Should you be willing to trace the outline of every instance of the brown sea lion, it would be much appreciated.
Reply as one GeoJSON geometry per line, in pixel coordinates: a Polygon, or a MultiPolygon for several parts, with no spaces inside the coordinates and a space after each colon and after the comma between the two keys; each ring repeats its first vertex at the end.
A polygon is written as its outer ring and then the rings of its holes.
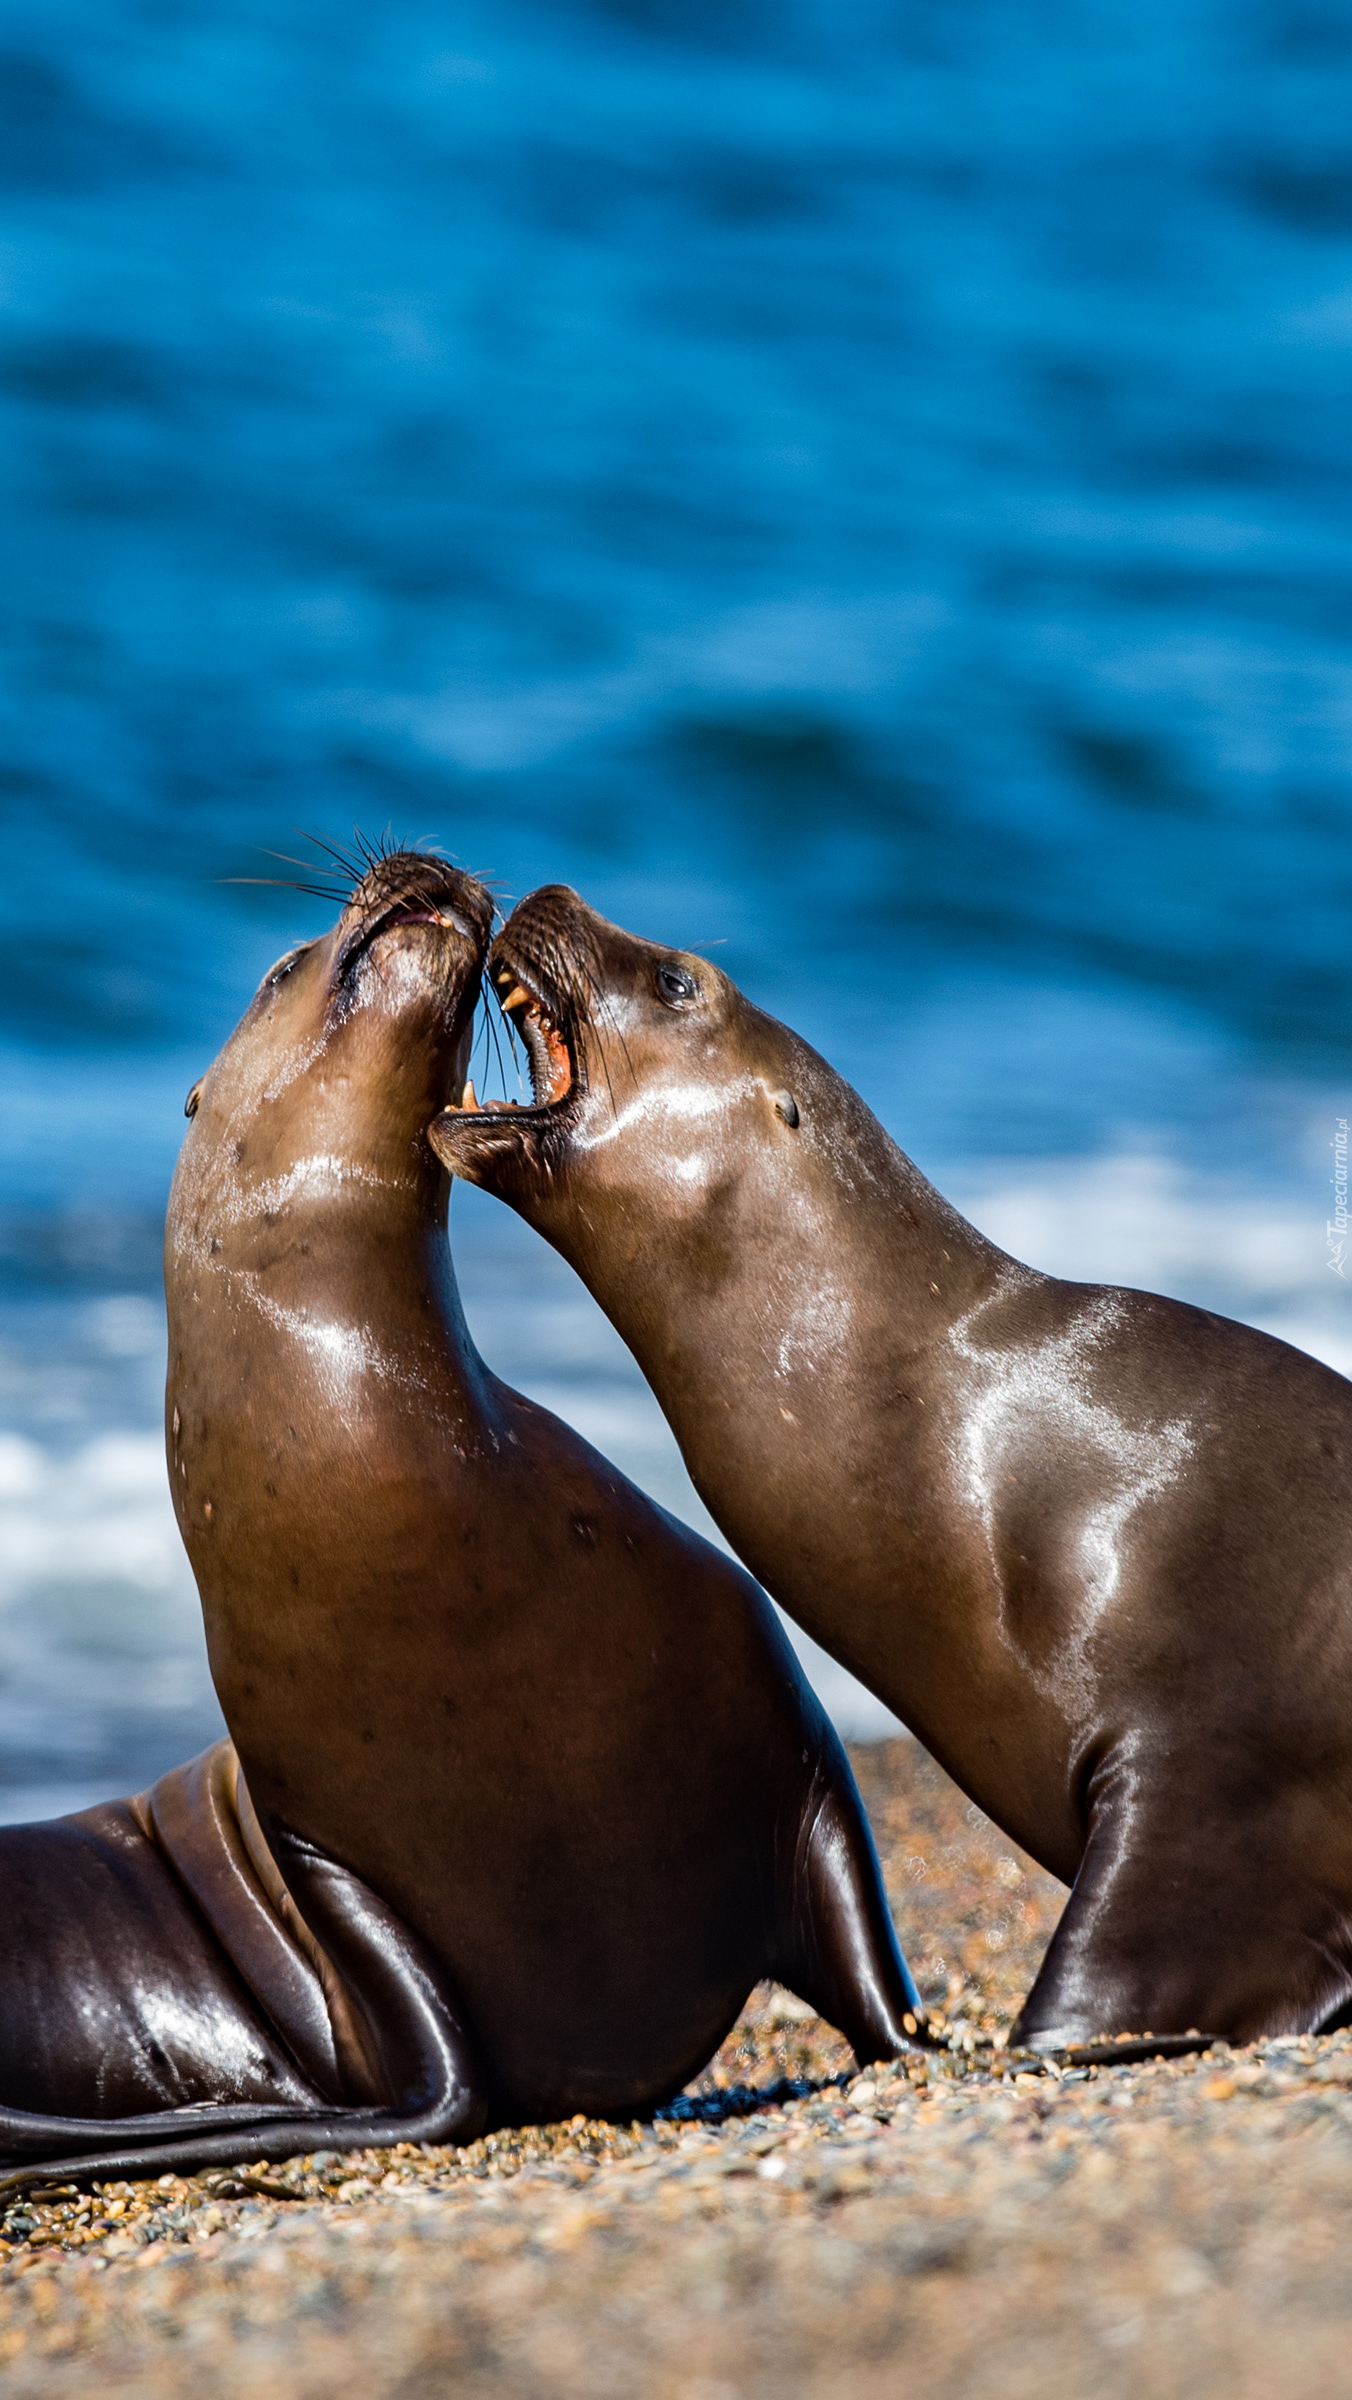
{"type": "Polygon", "coordinates": [[[1352,1385],[1293,1348],[1208,1312],[1136,1291],[1072,1285],[1021,1266],[967,1225],[897,1148],[862,1101],[801,1039],[751,1004],[715,966],[618,930],[561,887],[522,902],[493,950],[493,976],[531,1051],[536,1104],[508,1113],[443,1115],[430,1138],[454,1170],[504,1197],[572,1262],[632,1349],[672,1424],[696,1487],[740,1556],[794,1618],[892,1707],[982,1808],[1073,1891],[1014,2037],[1049,2049],[1117,2031],[1253,2037],[1326,2028],[1352,2011],[1352,1385]]]}
{"type": "Polygon", "coordinates": [[[6,1932],[0,1974],[0,2114],[0,2191],[51,2176],[115,2175],[278,2156],[338,2144],[470,2138],[484,2114],[464,2030],[423,1947],[359,1881],[330,1864],[307,1885],[308,1925],[301,1920],[259,1828],[230,1743],[225,1741],[139,1795],[49,1822],[0,1830],[0,1918],[6,1932]]]}
{"type": "Polygon", "coordinates": [[[778,1976],[843,2031],[864,2061],[904,2049],[921,2015],[887,1910],[870,1836],[848,1765],[763,1596],[743,1571],[652,1504],[568,1427],[497,1380],[476,1352],[461,1315],[447,1239],[448,1177],[426,1141],[427,1123],[464,1084],[490,903],[484,888],[432,856],[399,852],[364,874],[332,932],[280,962],[198,1089],[167,1215],[168,1439],[174,1502],[202,1597],[212,1672],[266,1843],[304,1919],[324,1860],[380,1895],[455,1995],[477,2060],[476,2089],[493,2123],[634,2112],[671,2098],[716,2049],[758,1978],[778,1976]]]}

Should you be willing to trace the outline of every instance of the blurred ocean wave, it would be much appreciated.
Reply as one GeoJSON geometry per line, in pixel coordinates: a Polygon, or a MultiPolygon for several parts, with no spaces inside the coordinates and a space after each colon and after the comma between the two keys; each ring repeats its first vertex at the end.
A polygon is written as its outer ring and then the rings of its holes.
{"type": "Polygon", "coordinates": [[[1352,716],[1345,382],[1352,323],[1352,37],[1339,13],[1200,1],[1034,23],[1007,1],[920,14],[803,1],[725,29],[644,9],[334,5],[321,34],[298,0],[257,15],[202,0],[169,20],[105,19],[84,0],[14,0],[0,63],[0,403],[8,689],[0,751],[11,878],[0,1024],[27,1045],[159,1047],[185,1019],[214,1043],[300,904],[216,885],[301,824],[432,832],[514,890],[559,873],[680,940],[728,933],[731,963],[782,997],[825,983],[863,942],[1198,1006],[1234,1047],[1273,1046],[1299,1066],[1342,1060],[1351,1023],[1340,962],[1350,900],[1347,783],[1352,716]]]}
{"type": "Polygon", "coordinates": [[[205,1663],[196,1595],[168,1500],[162,1441],[152,1434],[106,1434],[69,1451],[11,1434],[0,1435],[0,1821],[15,1821],[82,1806],[148,1781],[164,1758],[190,1754],[217,1735],[220,1720],[205,1663]]]}

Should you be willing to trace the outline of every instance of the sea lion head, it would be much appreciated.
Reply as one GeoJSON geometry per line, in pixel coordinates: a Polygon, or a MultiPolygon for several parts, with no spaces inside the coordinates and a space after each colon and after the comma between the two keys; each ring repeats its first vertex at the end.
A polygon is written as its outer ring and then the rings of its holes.
{"type": "Polygon", "coordinates": [[[491,931],[494,904],[482,884],[434,853],[398,849],[372,859],[328,934],[292,948],[267,972],[242,1020],[184,1104],[192,1123],[180,1160],[170,1227],[213,1222],[217,1252],[225,1226],[275,1220],[293,1201],[398,1188],[444,1187],[444,1173],[425,1145],[427,1117],[464,1088],[481,967],[491,931]]]}
{"type": "Polygon", "coordinates": [[[714,1277],[725,1243],[779,1224],[784,1210],[813,1213],[813,1186],[834,1189],[843,1141],[856,1115],[861,1138],[877,1122],[811,1047],[752,1003],[718,967],[698,955],[641,939],[608,922],[565,886],[541,888],[516,908],[490,954],[490,974],[500,1003],[525,1045],[534,1089],[528,1103],[444,1109],[429,1129],[430,1142],[450,1170],[495,1192],[535,1224],[592,1280],[606,1256],[632,1259],[701,1231],[702,1271],[714,1277]]]}

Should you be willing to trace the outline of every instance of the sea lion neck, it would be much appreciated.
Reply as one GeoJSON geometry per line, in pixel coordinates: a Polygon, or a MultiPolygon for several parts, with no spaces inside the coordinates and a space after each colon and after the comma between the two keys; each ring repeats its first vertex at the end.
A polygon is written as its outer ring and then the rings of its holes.
{"type": "Polygon", "coordinates": [[[492,905],[485,887],[430,853],[398,852],[374,860],[328,935],[287,953],[268,974],[221,1054],[188,1098],[189,1127],[174,1178],[166,1227],[165,1267],[171,1309],[215,1317],[245,1372],[264,1377],[290,1376],[312,1399],[318,1429],[327,1396],[341,1389],[355,1407],[363,1375],[387,1375],[412,1390],[421,1376],[442,1387],[478,1367],[464,1328],[447,1241],[448,1178],[424,1138],[428,1116],[463,1088],[492,905]]]}
{"type": "Polygon", "coordinates": [[[325,1396],[342,1391],[351,1400],[370,1375],[438,1391],[447,1404],[485,1373],[466,1328],[448,1240],[448,1179],[425,1148],[409,1142],[392,1162],[377,1150],[343,1155],[330,1148],[305,1149],[274,1173],[249,1178],[228,1144],[209,1150],[210,1124],[203,1128],[204,1161],[201,1169],[187,1146],[174,1184],[166,1227],[166,1279],[172,1306],[218,1322],[250,1375],[290,1378],[299,1392],[310,1389],[321,1419],[325,1396]]]}
{"type": "Polygon", "coordinates": [[[570,1160],[552,1180],[507,1183],[503,1195],[564,1255],[591,1290],[661,1394],[683,1445],[717,1440],[706,1404],[712,1365],[723,1416],[735,1410],[745,1427],[764,1419],[767,1445],[776,1449],[785,1419],[830,1417],[833,1389],[851,1383],[859,1353],[884,1339],[890,1356],[922,1363],[1001,1287],[1013,1264],[946,1201],[851,1089],[808,1047],[778,1027],[773,1071],[748,1076],[744,1105],[729,1112],[727,1142],[711,1145],[701,1178],[679,1179],[676,1197],[660,1156],[636,1149],[629,1172],[599,1144],[593,1157],[570,1160]],[[762,1128],[778,1090],[796,1093],[797,1124],[762,1128]]]}

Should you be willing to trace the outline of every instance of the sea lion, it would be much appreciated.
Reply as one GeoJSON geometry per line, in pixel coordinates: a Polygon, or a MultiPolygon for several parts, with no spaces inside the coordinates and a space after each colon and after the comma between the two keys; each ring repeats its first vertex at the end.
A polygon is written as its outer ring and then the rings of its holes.
{"type": "Polygon", "coordinates": [[[304,1918],[318,1859],[336,1862],[394,1910],[461,2009],[488,2123],[549,2120],[576,2112],[627,2117],[671,2098],[714,2052],[758,1979],[778,1976],[845,2033],[862,2060],[897,2054],[919,2035],[921,2006],[897,1945],[867,1824],[845,1757],[763,1596],[742,1570],[646,1499],[568,1427],[499,1381],[472,1346],[460,1307],[447,1239],[448,1177],[426,1140],[427,1125],[464,1083],[491,903],[484,888],[431,854],[398,851],[371,864],[329,934],[282,959],[195,1093],[166,1223],[168,1448],[176,1509],[201,1594],[212,1673],[266,1842],[304,1918]]]}
{"type": "Polygon", "coordinates": [[[468,2138],[483,2115],[464,2032],[422,1946],[358,1880],[331,1866],[307,1885],[308,1925],[301,1920],[259,1830],[231,1743],[224,1741],[141,1794],[52,1821],[0,1830],[0,1918],[6,1929],[0,1976],[0,2159],[16,2163],[0,2177],[0,2192],[40,2178],[106,2176],[274,2157],[330,2145],[468,2138]]]}
{"type": "Polygon", "coordinates": [[[430,1139],[453,1170],[502,1196],[570,1260],[630,1346],[671,1422],[696,1487],[739,1555],[787,1611],[894,1709],[966,1791],[1073,1892],[1012,2038],[1050,2050],[1117,2031],[1258,2038],[1352,2020],[1352,1385],[1288,1345],[1200,1309],[1132,1290],[1073,1285],[1025,1268],[964,1222],[890,1139],[858,1095],[801,1039],[750,1003],[713,964],[628,935],[558,886],[519,905],[491,953],[502,1004],[527,1037],[535,1103],[508,1113],[442,1115],[430,1139]]]}

